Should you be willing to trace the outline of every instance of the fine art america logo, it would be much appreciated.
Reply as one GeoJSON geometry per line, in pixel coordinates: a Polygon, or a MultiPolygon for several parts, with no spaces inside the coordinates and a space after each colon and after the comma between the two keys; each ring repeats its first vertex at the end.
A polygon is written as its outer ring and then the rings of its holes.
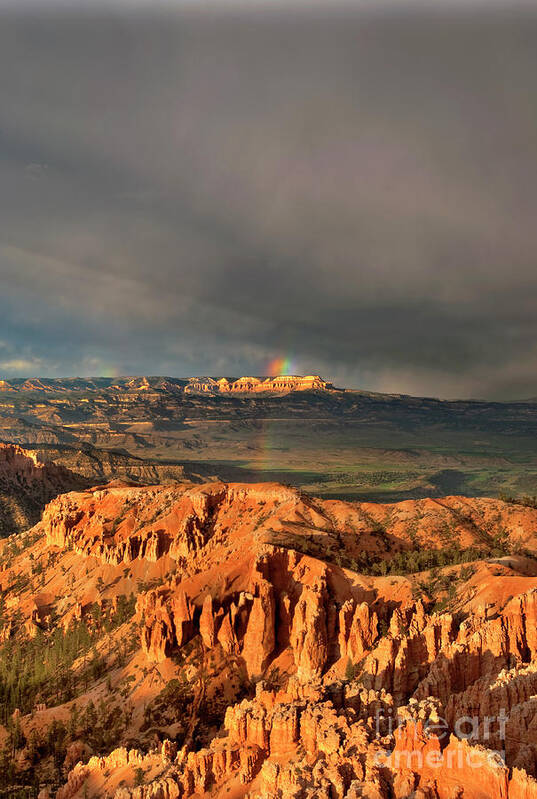
{"type": "Polygon", "coordinates": [[[377,739],[384,744],[395,739],[395,748],[383,748],[377,751],[375,757],[377,765],[384,765],[396,770],[407,769],[411,770],[480,768],[484,765],[505,766],[505,741],[508,716],[503,707],[497,715],[480,717],[467,715],[457,717],[451,725],[432,708],[425,717],[395,713],[389,708],[377,710],[375,721],[377,739]],[[452,733],[455,737],[455,746],[448,746],[452,733]]]}

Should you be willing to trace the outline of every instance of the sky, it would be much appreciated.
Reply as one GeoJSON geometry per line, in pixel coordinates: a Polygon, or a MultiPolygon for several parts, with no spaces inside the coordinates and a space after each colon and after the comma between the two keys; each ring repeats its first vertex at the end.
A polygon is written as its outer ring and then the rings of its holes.
{"type": "Polygon", "coordinates": [[[0,376],[265,374],[272,359],[285,358],[293,373],[319,373],[340,385],[372,390],[449,397],[523,398],[537,396],[537,17],[530,4],[440,3],[270,4],[232,5],[221,0],[148,5],[130,0],[95,3],[0,2],[0,376]]]}

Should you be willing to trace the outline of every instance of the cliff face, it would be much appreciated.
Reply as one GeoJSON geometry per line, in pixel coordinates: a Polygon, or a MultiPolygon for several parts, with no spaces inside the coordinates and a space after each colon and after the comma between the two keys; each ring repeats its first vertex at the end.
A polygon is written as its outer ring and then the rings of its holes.
{"type": "Polygon", "coordinates": [[[43,462],[35,453],[24,449],[14,444],[0,442],[0,537],[26,529],[36,523],[46,503],[58,494],[82,486],[82,481],[67,469],[52,463],[43,462]]]}
{"type": "Polygon", "coordinates": [[[266,543],[314,556],[319,560],[338,563],[360,572],[359,565],[379,561],[410,550],[417,553],[427,546],[439,551],[454,546],[469,547],[488,555],[495,549],[499,538],[517,549],[537,550],[537,509],[511,505],[500,500],[447,497],[441,500],[416,500],[392,504],[350,503],[312,498],[295,489],[275,484],[232,484],[215,481],[201,485],[133,486],[103,487],[59,496],[47,506],[43,518],[43,528],[49,545],[70,546],[80,554],[97,557],[104,563],[128,562],[139,557],[156,560],[167,554],[188,571],[204,546],[211,544],[203,554],[203,566],[207,567],[207,553],[219,547],[235,556],[237,541],[247,542],[245,550],[266,543]]]}
{"type": "MultiPolygon", "coordinates": [[[[43,733],[54,720],[67,719],[82,761],[74,766],[75,753],[65,758],[64,781],[56,799],[87,796],[141,799],[233,796],[254,799],[401,799],[412,796],[424,799],[537,799],[537,678],[537,563],[518,549],[536,547],[537,511],[496,501],[449,498],[384,506],[316,500],[277,484],[215,484],[144,487],[118,486],[63,495],[50,503],[34,533],[37,539],[2,567],[0,582],[6,608],[1,635],[10,643],[85,626],[101,661],[89,669],[85,650],[71,666],[77,687],[67,698],[42,687],[39,708],[18,716],[27,743],[33,728],[43,733]],[[433,570],[397,575],[387,571],[395,553],[419,548],[454,553],[445,543],[448,521],[451,541],[482,549],[474,563],[448,563],[433,570]],[[106,718],[122,717],[115,738],[103,734],[104,745],[93,742],[95,719],[84,728],[80,711],[91,703],[106,718]],[[507,556],[491,555],[489,548],[500,540],[507,556]],[[133,599],[130,615],[120,616],[127,595],[133,599]],[[79,748],[90,739],[93,752],[79,748]]],[[[22,765],[31,757],[28,744],[17,756],[22,765]]]]}
{"type": "Polygon", "coordinates": [[[170,482],[196,482],[197,478],[187,474],[182,464],[161,462],[133,456],[124,451],[121,452],[94,447],[89,444],[83,444],[79,446],[48,446],[33,451],[38,458],[63,466],[79,478],[81,486],[87,487],[99,484],[104,484],[112,480],[132,481],[147,485],[170,482]]]}
{"type": "Polygon", "coordinates": [[[107,388],[122,392],[142,392],[151,393],[155,391],[197,393],[218,393],[281,392],[307,390],[332,390],[334,385],[317,375],[279,375],[256,377],[244,376],[237,378],[193,377],[185,379],[169,378],[127,377],[115,380],[103,378],[91,379],[72,378],[60,379],[37,379],[21,381],[16,379],[11,381],[0,380],[0,392],[20,393],[29,392],[37,394],[64,393],[74,390],[92,392],[101,391],[107,388]]]}
{"type": "Polygon", "coordinates": [[[333,384],[323,380],[319,375],[295,376],[280,375],[275,377],[250,377],[244,376],[237,379],[229,378],[213,378],[209,377],[199,378],[190,378],[184,389],[185,393],[208,393],[212,394],[227,393],[285,393],[293,391],[325,391],[334,390],[333,384]]]}

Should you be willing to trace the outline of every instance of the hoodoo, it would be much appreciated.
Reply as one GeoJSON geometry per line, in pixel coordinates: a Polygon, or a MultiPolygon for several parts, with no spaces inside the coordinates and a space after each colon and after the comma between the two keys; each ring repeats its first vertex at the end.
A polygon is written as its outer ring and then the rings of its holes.
{"type": "Polygon", "coordinates": [[[0,589],[6,598],[0,626],[4,654],[18,646],[25,669],[17,668],[17,691],[6,691],[6,673],[0,673],[8,750],[18,746],[16,764],[21,780],[31,767],[44,783],[53,783],[48,767],[52,744],[62,777],[55,799],[158,799],[221,799],[230,796],[253,799],[408,799],[537,799],[536,678],[537,636],[537,509],[491,499],[444,498],[440,501],[409,501],[388,505],[319,500],[284,485],[215,483],[156,486],[115,485],[64,494],[48,504],[41,522],[15,546],[10,539],[1,548],[0,589]],[[469,737],[460,721],[476,717],[469,737]]]}

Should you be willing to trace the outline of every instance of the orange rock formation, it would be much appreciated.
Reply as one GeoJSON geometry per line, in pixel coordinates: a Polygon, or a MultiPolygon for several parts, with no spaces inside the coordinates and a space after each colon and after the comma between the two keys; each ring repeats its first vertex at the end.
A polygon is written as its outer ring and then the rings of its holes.
{"type": "Polygon", "coordinates": [[[190,378],[184,389],[186,393],[259,393],[263,392],[280,393],[285,393],[293,391],[320,391],[333,390],[333,385],[317,375],[300,376],[280,375],[275,377],[252,377],[244,376],[237,379],[223,377],[218,379],[209,377],[195,378],[190,378]]]}
{"type": "Polygon", "coordinates": [[[134,619],[103,637],[100,651],[108,664],[108,689],[102,679],[65,706],[51,707],[20,719],[26,732],[42,718],[64,717],[72,704],[119,694],[133,708],[128,730],[114,751],[86,756],[67,773],[56,799],[110,796],[120,799],[186,799],[190,797],[242,797],[252,799],[402,799],[537,799],[537,565],[530,556],[537,548],[537,510],[490,499],[445,498],[385,505],[318,500],[277,484],[252,485],[212,483],[194,486],[110,487],[63,495],[52,501],[34,531],[38,539],[3,567],[0,578],[5,597],[17,575],[32,573],[29,565],[52,563],[39,590],[33,577],[6,614],[2,634],[6,639],[26,635],[20,620],[32,620],[42,632],[86,618],[93,602],[112,619],[119,595],[137,594],[134,619]],[[474,564],[449,564],[430,573],[393,575],[363,564],[389,562],[395,552],[447,548],[447,540],[482,552],[474,564]],[[136,644],[126,660],[115,662],[114,652],[131,633],[136,644]],[[508,556],[490,554],[501,538],[508,556]],[[148,736],[159,734],[158,750],[148,736]],[[189,699],[171,707],[185,692],[189,699]]]}

